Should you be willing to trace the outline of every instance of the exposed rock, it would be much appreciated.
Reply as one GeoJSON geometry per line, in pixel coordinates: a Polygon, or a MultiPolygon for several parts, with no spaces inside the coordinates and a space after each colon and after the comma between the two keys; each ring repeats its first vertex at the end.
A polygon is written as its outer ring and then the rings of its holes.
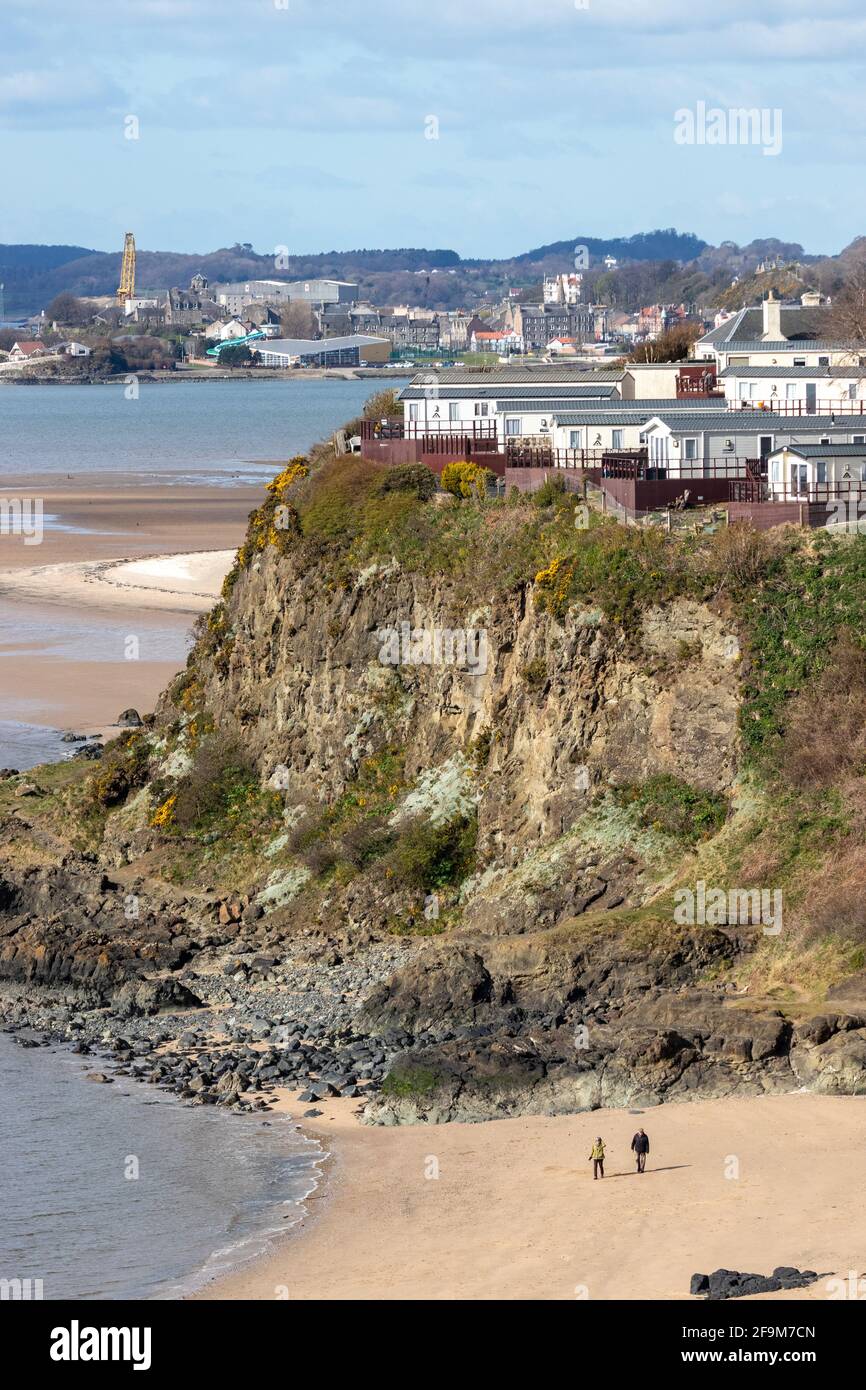
{"type": "Polygon", "coordinates": [[[706,1296],[709,1301],[713,1301],[806,1287],[815,1282],[820,1276],[814,1271],[800,1271],[792,1267],[777,1267],[771,1276],[766,1276],[722,1269],[717,1270],[708,1275],[698,1273],[691,1276],[690,1291],[692,1295],[701,1294],[706,1296]]]}

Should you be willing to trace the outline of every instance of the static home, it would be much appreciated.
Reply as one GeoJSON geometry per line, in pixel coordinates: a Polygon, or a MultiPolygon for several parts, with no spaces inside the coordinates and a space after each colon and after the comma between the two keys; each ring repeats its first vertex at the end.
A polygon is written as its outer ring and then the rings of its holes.
{"type": "Polygon", "coordinates": [[[820,501],[839,493],[860,492],[866,482],[866,435],[861,435],[858,443],[810,443],[786,444],[777,449],[769,456],[767,482],[769,499],[774,500],[786,500],[790,497],[801,497],[820,501]]]}
{"type": "Polygon", "coordinates": [[[737,461],[767,459],[784,444],[863,444],[866,440],[866,420],[850,415],[795,417],[779,413],[725,409],[705,412],[661,412],[650,419],[643,428],[650,466],[664,470],[672,477],[704,472],[708,475],[725,463],[733,472],[737,461]]]}
{"type": "Polygon", "coordinates": [[[733,407],[749,405],[756,408],[784,409],[793,413],[831,413],[836,409],[847,411],[863,409],[866,401],[866,366],[820,366],[732,365],[723,370],[720,378],[727,402],[733,407]]]}

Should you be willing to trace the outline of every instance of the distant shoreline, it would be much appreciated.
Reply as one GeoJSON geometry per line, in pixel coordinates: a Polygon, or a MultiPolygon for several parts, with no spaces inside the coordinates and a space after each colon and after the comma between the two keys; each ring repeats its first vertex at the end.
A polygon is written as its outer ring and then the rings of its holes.
{"type": "Polygon", "coordinates": [[[147,384],[193,382],[221,382],[239,380],[283,380],[287,381],[388,379],[394,381],[412,376],[418,368],[399,369],[375,368],[302,368],[293,369],[255,368],[230,371],[199,371],[159,372],[130,370],[112,377],[95,380],[87,378],[62,378],[29,374],[25,376],[0,372],[0,385],[30,386],[35,385],[70,386],[123,386],[130,375],[147,384]]]}

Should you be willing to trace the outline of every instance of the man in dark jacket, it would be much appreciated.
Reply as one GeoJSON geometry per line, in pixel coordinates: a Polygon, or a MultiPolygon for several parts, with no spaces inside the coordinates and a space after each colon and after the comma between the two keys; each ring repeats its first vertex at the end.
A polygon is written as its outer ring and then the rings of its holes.
{"type": "Polygon", "coordinates": [[[637,1173],[643,1173],[645,1169],[646,1158],[649,1152],[650,1146],[648,1137],[641,1127],[638,1132],[634,1135],[631,1146],[636,1156],[637,1173]]]}

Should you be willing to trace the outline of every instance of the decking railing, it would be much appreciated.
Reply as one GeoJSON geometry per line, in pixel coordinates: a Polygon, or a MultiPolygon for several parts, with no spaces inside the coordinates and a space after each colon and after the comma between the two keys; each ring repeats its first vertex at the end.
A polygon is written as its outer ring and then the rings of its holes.
{"type": "Polygon", "coordinates": [[[760,399],[743,400],[731,398],[729,404],[733,408],[760,413],[768,413],[786,416],[805,416],[812,415],[825,416],[842,415],[846,416],[866,414],[866,399],[842,399],[818,398],[813,402],[808,402],[804,399],[791,400],[767,396],[760,399]]]}
{"type": "Polygon", "coordinates": [[[383,441],[421,439],[440,435],[459,440],[470,439],[476,442],[484,441],[493,448],[497,442],[497,425],[495,419],[482,419],[474,421],[428,420],[409,421],[398,419],[366,420],[361,422],[360,435],[362,439],[383,441]]]}

